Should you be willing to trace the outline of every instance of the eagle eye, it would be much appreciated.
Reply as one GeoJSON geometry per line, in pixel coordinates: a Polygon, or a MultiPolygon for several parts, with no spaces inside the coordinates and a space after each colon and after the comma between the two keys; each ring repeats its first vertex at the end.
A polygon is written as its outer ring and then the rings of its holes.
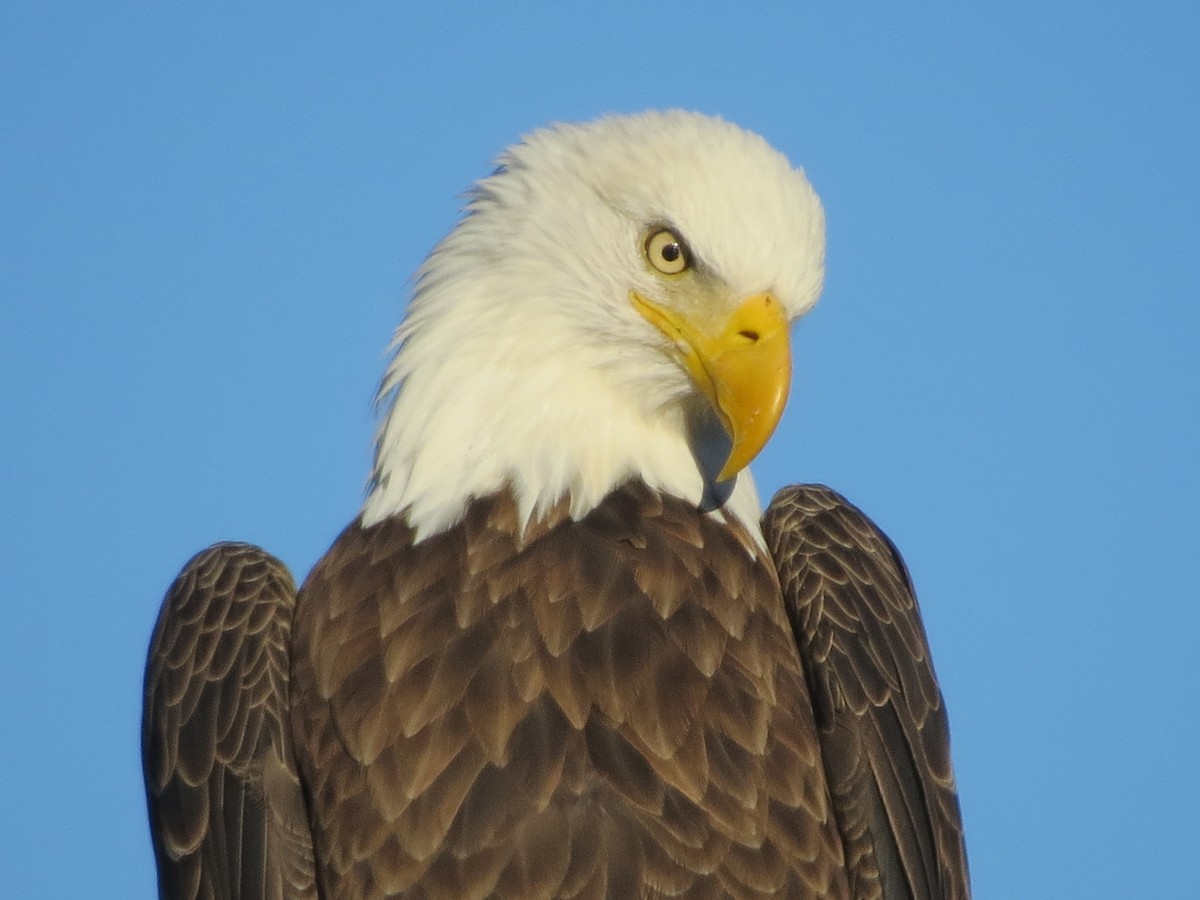
{"type": "Polygon", "coordinates": [[[691,266],[690,254],[683,240],[672,230],[665,228],[658,228],[650,233],[645,242],[645,254],[651,265],[659,272],[666,275],[677,275],[691,266]]]}

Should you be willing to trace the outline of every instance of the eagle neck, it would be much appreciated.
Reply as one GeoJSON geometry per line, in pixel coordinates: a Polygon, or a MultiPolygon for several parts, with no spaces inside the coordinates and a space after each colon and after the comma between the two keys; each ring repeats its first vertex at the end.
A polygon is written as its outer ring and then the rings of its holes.
{"type": "Polygon", "coordinates": [[[637,478],[649,488],[692,504],[720,520],[735,519],[762,545],[759,498],[748,470],[720,489],[705,481],[699,461],[706,443],[682,408],[666,408],[649,415],[628,397],[630,389],[584,344],[564,353],[525,353],[521,368],[497,367],[488,355],[496,352],[489,342],[460,341],[433,367],[411,357],[427,351],[419,342],[401,344],[385,381],[396,384],[377,437],[375,466],[362,513],[365,526],[395,515],[405,518],[419,542],[458,523],[471,501],[511,489],[523,528],[565,503],[572,519],[581,520],[622,484],[637,478]]]}

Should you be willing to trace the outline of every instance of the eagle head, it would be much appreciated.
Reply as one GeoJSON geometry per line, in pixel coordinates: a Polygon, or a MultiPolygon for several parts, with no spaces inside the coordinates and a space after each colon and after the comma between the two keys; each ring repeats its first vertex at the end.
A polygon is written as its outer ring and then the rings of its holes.
{"type": "Polygon", "coordinates": [[[461,220],[421,266],[379,395],[385,412],[378,434],[372,481],[362,516],[367,525],[396,514],[406,517],[421,539],[457,523],[469,500],[510,488],[526,521],[566,500],[574,517],[586,516],[611,490],[630,478],[739,520],[757,535],[758,500],[746,466],[768,440],[786,404],[791,372],[788,325],[815,304],[823,281],[824,221],[820,203],[804,175],[761,138],[715,117],[670,110],[536,130],[502,154],[494,172],[475,185],[461,220]]]}

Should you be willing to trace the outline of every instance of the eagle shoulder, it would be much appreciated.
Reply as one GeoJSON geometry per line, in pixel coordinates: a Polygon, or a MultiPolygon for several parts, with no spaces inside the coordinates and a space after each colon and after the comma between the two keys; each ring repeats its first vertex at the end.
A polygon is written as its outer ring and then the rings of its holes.
{"type": "Polygon", "coordinates": [[[166,900],[307,900],[316,898],[311,838],[287,723],[290,628],[296,593],[292,577],[281,562],[254,545],[222,542],[206,549],[189,561],[169,588],[154,631],[146,668],[142,740],[144,775],[161,895],[166,900]]]}
{"type": "Polygon", "coordinates": [[[833,490],[820,485],[796,485],[778,492],[763,518],[764,533],[778,571],[787,613],[792,623],[816,715],[824,763],[855,897],[957,900],[970,896],[960,811],[950,756],[948,721],[911,581],[896,547],[870,519],[833,490]]]}

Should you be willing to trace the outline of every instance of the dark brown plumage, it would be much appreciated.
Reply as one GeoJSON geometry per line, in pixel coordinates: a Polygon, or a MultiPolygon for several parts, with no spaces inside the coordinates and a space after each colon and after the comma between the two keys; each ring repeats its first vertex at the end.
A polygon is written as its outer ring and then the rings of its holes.
{"type": "Polygon", "coordinates": [[[163,898],[620,897],[966,898],[967,877],[945,716],[910,584],[892,545],[862,514],[826,488],[801,485],[779,495],[763,519],[772,560],[741,530],[634,482],[618,489],[580,522],[555,511],[521,534],[508,493],[472,502],[461,524],[417,544],[401,519],[347,527],[295,597],[283,565],[249,545],[217,545],[191,560],[170,590],[151,646],[144,731],[146,779],[163,898]]]}

